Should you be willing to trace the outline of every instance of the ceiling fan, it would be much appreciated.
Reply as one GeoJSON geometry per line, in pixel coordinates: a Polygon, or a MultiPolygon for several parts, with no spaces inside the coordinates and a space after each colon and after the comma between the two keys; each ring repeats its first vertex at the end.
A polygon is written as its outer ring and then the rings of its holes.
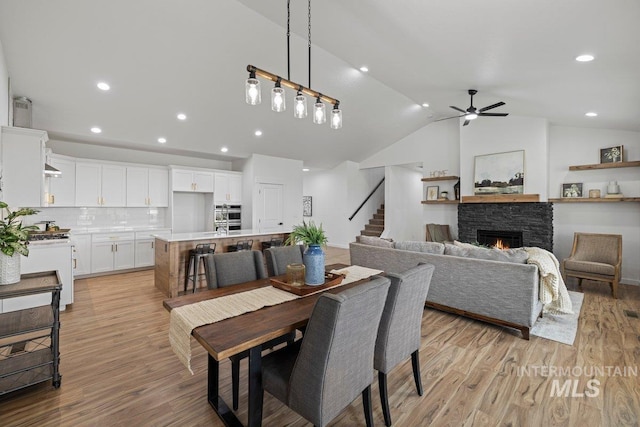
{"type": "Polygon", "coordinates": [[[503,117],[508,115],[508,113],[487,113],[486,111],[499,107],[506,104],[504,102],[500,102],[478,109],[473,106],[473,97],[478,91],[474,89],[469,89],[468,92],[471,98],[470,107],[465,110],[454,106],[449,107],[453,109],[462,113],[461,115],[449,117],[437,120],[436,121],[446,120],[453,118],[465,117],[465,122],[464,120],[463,126],[467,126],[470,122],[480,116],[484,116],[503,117]]]}

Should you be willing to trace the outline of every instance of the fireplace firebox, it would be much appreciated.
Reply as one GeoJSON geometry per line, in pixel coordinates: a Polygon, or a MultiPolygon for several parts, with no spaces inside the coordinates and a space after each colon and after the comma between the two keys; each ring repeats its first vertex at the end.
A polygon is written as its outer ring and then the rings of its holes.
{"type": "Polygon", "coordinates": [[[522,247],[523,235],[522,231],[487,230],[479,230],[477,232],[477,239],[478,243],[489,246],[496,246],[503,249],[522,247]]]}

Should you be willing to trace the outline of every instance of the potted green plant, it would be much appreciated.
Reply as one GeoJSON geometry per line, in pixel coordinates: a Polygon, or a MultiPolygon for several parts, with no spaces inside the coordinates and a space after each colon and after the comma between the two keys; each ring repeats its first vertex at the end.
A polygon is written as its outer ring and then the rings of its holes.
{"type": "Polygon", "coordinates": [[[37,226],[23,226],[20,218],[24,216],[31,215],[40,212],[31,208],[22,208],[17,210],[11,211],[6,202],[0,202],[0,208],[3,214],[0,220],[0,285],[12,284],[20,281],[20,255],[28,256],[29,252],[28,247],[28,243],[29,231],[38,230],[37,226]]]}
{"type": "Polygon", "coordinates": [[[321,224],[318,226],[312,221],[307,222],[303,221],[302,225],[298,225],[294,226],[285,243],[289,245],[297,244],[301,243],[307,246],[303,256],[303,262],[305,266],[305,283],[308,285],[320,285],[324,284],[325,270],[325,255],[322,248],[327,242],[327,238],[321,224]]]}

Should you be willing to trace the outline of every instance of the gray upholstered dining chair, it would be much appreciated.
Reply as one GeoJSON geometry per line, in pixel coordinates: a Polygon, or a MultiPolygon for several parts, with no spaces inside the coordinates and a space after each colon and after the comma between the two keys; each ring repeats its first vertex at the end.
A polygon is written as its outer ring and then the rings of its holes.
{"type": "Polygon", "coordinates": [[[303,263],[303,257],[304,245],[291,245],[289,246],[271,247],[264,250],[264,254],[266,262],[267,272],[269,277],[285,274],[287,265],[294,263],[303,263]]]}
{"type": "Polygon", "coordinates": [[[570,256],[562,261],[562,271],[565,281],[569,277],[574,277],[578,279],[578,287],[582,289],[582,280],[585,279],[608,283],[612,291],[613,299],[617,298],[618,285],[620,280],[622,256],[622,235],[614,234],[600,234],[575,232],[573,246],[570,256]]]}
{"type": "Polygon", "coordinates": [[[420,397],[423,393],[420,373],[419,356],[419,349],[421,341],[421,326],[423,310],[434,269],[434,265],[422,263],[401,273],[389,273],[385,275],[391,280],[391,284],[380,323],[376,343],[374,357],[374,367],[378,372],[379,391],[386,426],[391,426],[391,419],[387,387],[387,375],[396,366],[411,356],[413,371],[417,391],[420,397]]]}
{"type": "MultiPolygon", "coordinates": [[[[206,271],[210,276],[207,281],[210,289],[226,287],[265,278],[267,277],[264,266],[264,261],[262,252],[255,250],[251,251],[246,251],[230,252],[215,254],[207,258],[208,267],[206,271]]],[[[239,390],[240,361],[249,355],[249,351],[245,351],[230,357],[232,368],[232,383],[233,405],[234,410],[238,410],[239,390]]],[[[295,331],[283,336],[275,338],[263,344],[263,348],[270,348],[285,342],[293,344],[295,337],[295,331]]]]}
{"type": "Polygon", "coordinates": [[[304,337],[293,345],[275,351],[262,358],[264,389],[316,426],[325,426],[361,394],[367,427],[373,424],[371,400],[371,384],[373,380],[373,355],[376,334],[389,287],[390,280],[382,276],[337,294],[323,294],[318,299],[309,320],[304,337]]]}

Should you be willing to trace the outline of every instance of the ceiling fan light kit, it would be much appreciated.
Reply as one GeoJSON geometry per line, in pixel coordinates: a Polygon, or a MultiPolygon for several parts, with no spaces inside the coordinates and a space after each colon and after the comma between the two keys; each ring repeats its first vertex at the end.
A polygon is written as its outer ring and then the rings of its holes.
{"type": "Polygon", "coordinates": [[[311,89],[311,0],[308,0],[308,36],[309,66],[308,70],[309,78],[309,87],[305,87],[290,80],[290,55],[289,51],[290,27],[290,0],[287,0],[287,62],[288,78],[286,79],[274,74],[251,65],[246,66],[250,77],[246,80],[245,89],[245,100],[248,105],[257,105],[261,103],[260,83],[257,77],[273,81],[275,85],[271,93],[271,109],[276,112],[282,112],[286,110],[284,86],[297,91],[294,100],[294,118],[306,118],[308,114],[306,94],[316,99],[313,114],[313,122],[317,124],[323,124],[327,122],[325,102],[333,105],[330,124],[331,129],[342,129],[342,112],[339,107],[340,101],[311,89]]]}
{"type": "Polygon", "coordinates": [[[486,111],[505,105],[505,102],[500,102],[478,109],[473,105],[473,96],[477,94],[477,90],[473,89],[469,89],[468,93],[470,96],[470,107],[465,110],[455,106],[451,106],[449,107],[463,114],[436,120],[437,121],[447,120],[453,118],[457,118],[464,117],[465,119],[463,126],[467,126],[471,121],[479,117],[503,117],[508,116],[509,113],[487,113],[486,111]]]}

